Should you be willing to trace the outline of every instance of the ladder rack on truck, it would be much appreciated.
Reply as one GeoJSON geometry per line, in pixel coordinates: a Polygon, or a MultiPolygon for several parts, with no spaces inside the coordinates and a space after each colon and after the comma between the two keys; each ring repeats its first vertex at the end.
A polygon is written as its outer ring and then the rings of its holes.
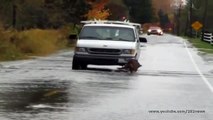
{"type": "Polygon", "coordinates": [[[141,27],[141,24],[137,23],[132,23],[127,20],[123,21],[118,21],[104,20],[89,20],[87,21],[81,21],[81,23],[86,24],[117,24],[128,25],[137,26],[141,27]]]}

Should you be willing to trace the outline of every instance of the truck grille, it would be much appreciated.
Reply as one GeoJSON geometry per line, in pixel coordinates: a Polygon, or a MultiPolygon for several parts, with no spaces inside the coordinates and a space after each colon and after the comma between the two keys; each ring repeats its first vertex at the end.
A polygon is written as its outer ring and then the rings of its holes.
{"type": "Polygon", "coordinates": [[[121,50],[119,49],[110,49],[96,48],[92,48],[88,49],[88,52],[91,54],[102,54],[113,55],[117,55],[121,54],[121,50]]]}
{"type": "Polygon", "coordinates": [[[150,32],[157,33],[157,30],[153,30],[150,32]]]}

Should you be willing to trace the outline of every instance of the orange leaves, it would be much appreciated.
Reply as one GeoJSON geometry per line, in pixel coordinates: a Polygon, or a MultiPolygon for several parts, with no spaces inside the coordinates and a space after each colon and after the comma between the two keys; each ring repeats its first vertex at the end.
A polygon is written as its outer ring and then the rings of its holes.
{"type": "Polygon", "coordinates": [[[88,4],[89,3],[91,6],[91,10],[89,10],[87,14],[84,16],[88,18],[87,19],[91,20],[92,19],[98,19],[103,20],[108,18],[110,14],[110,13],[108,9],[105,9],[105,5],[107,4],[109,0],[100,0],[99,2],[95,2],[95,0],[86,0],[88,4]]]}
{"type": "Polygon", "coordinates": [[[109,15],[109,10],[99,10],[101,11],[93,9],[92,10],[88,10],[90,11],[84,16],[88,17],[86,18],[90,20],[93,19],[98,19],[102,20],[107,19],[110,14],[109,15]]]}

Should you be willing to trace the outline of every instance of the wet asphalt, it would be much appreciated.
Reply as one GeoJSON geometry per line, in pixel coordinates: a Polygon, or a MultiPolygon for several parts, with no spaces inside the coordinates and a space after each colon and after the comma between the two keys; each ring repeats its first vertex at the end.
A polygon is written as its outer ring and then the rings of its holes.
{"type": "Polygon", "coordinates": [[[39,57],[35,59],[29,60],[10,62],[0,62],[0,120],[213,120],[213,56],[198,51],[181,38],[166,34],[163,36],[145,36],[148,40],[148,44],[143,44],[140,61],[142,66],[137,73],[132,74],[125,72],[117,71],[118,66],[89,66],[88,70],[75,70],[71,70],[73,51],[69,50],[63,51],[47,57],[39,57]]]}

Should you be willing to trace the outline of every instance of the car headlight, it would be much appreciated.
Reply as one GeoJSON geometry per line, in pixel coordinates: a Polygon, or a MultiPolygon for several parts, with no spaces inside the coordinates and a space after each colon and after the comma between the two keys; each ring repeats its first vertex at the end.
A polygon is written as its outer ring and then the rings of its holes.
{"type": "Polygon", "coordinates": [[[159,33],[161,33],[161,30],[159,29],[156,31],[159,33]]]}
{"type": "Polygon", "coordinates": [[[76,47],[75,50],[77,52],[87,52],[86,48],[78,47],[76,47]]]}
{"type": "Polygon", "coordinates": [[[149,32],[151,32],[150,28],[148,31],[149,32]]]}
{"type": "Polygon", "coordinates": [[[135,50],[133,49],[125,49],[124,51],[123,49],[123,54],[135,54],[135,50]]]}

